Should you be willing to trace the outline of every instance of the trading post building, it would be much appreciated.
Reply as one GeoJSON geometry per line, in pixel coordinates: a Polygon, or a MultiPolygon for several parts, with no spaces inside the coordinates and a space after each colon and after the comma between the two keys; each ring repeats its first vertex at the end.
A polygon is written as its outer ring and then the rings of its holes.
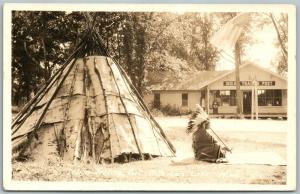
{"type": "MultiPolygon", "coordinates": [[[[166,105],[193,110],[196,108],[195,104],[200,104],[206,111],[209,110],[209,114],[213,117],[231,117],[236,115],[237,109],[236,91],[235,70],[228,70],[224,71],[203,71],[196,74],[189,79],[181,83],[177,83],[175,87],[167,88],[170,84],[155,86],[152,90],[150,94],[144,96],[145,101],[156,108],[159,108],[166,105]]],[[[242,109],[244,117],[250,117],[257,113],[258,117],[278,117],[287,118],[287,80],[281,76],[269,70],[256,65],[254,64],[248,63],[240,66],[240,87],[242,95],[242,109]]]]}

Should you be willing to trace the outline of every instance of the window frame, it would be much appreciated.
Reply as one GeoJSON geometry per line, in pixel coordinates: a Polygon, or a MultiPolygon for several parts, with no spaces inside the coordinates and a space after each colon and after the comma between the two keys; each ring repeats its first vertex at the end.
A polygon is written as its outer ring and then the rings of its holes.
{"type": "Polygon", "coordinates": [[[159,110],[161,103],[161,94],[159,93],[154,93],[154,99],[153,104],[154,108],[158,108],[159,110]],[[158,99],[157,97],[158,95],[158,99]]]}
{"type": "Polygon", "coordinates": [[[236,91],[234,90],[219,90],[219,94],[221,102],[220,106],[236,106],[236,91]],[[227,103],[224,103],[225,102],[227,103]]]}
{"type": "Polygon", "coordinates": [[[258,91],[257,89],[258,97],[258,106],[282,106],[283,97],[282,92],[282,90],[278,89],[259,89],[258,91]],[[277,105],[276,103],[277,99],[279,103],[277,105]],[[265,92],[262,92],[263,91],[265,92]]]}
{"type": "Polygon", "coordinates": [[[184,106],[188,106],[188,93],[182,93],[181,98],[181,105],[184,106]],[[186,96],[186,99],[183,98],[186,96]]]}

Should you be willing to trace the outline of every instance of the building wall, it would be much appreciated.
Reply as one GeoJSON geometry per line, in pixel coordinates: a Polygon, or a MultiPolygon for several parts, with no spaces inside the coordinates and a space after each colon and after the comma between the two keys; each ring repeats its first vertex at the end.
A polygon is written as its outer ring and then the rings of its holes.
{"type": "MultiPolygon", "coordinates": [[[[219,107],[218,108],[218,113],[221,114],[235,114],[236,112],[236,108],[238,107],[234,106],[221,106],[219,107]]],[[[210,114],[214,113],[213,112],[212,108],[211,110],[210,108],[210,114]]]]}
{"type": "MultiPolygon", "coordinates": [[[[171,106],[187,108],[191,110],[194,110],[196,106],[196,104],[200,104],[201,95],[200,91],[161,91],[157,92],[160,93],[160,102],[161,106],[171,105],[171,106]],[[182,95],[183,93],[187,93],[188,95],[188,106],[182,106],[182,95]]],[[[154,100],[154,93],[150,94],[144,96],[144,100],[149,107],[150,107],[154,100]]]]}
{"type": "Polygon", "coordinates": [[[201,95],[200,91],[196,91],[198,92],[189,92],[188,95],[189,96],[188,107],[191,110],[195,110],[196,106],[196,104],[201,104],[201,95]]]}
{"type": "MultiPolygon", "coordinates": [[[[182,91],[160,91],[161,105],[162,106],[170,105],[178,107],[182,107],[181,105],[182,101],[181,96],[182,98],[182,93],[188,93],[188,107],[185,107],[191,110],[195,110],[195,105],[197,104],[201,104],[200,100],[201,98],[201,93],[200,91],[194,92],[188,91],[190,92],[182,91]]],[[[287,112],[287,90],[283,90],[282,97],[282,106],[259,106],[258,109],[259,114],[277,114],[275,113],[286,114],[287,112]]],[[[218,109],[218,113],[221,114],[235,114],[236,112],[236,106],[219,106],[218,109]]],[[[153,94],[149,94],[144,96],[144,100],[146,104],[150,107],[152,104],[154,99],[154,95],[153,94]]],[[[212,107],[212,100],[210,100],[210,114],[214,113],[213,112],[212,107]]]]}
{"type": "Polygon", "coordinates": [[[282,104],[283,106],[287,106],[288,105],[287,100],[287,90],[282,90],[282,104]]]}
{"type": "Polygon", "coordinates": [[[287,112],[287,106],[259,106],[258,109],[258,113],[261,114],[274,114],[279,113],[286,114],[287,112]]]}
{"type": "Polygon", "coordinates": [[[151,107],[154,100],[154,96],[153,93],[148,93],[143,95],[143,99],[145,103],[148,107],[151,107]]]}
{"type": "Polygon", "coordinates": [[[180,106],[181,104],[181,93],[179,92],[165,92],[165,91],[160,93],[161,106],[164,106],[170,104],[168,105],[175,106],[180,106]]]}

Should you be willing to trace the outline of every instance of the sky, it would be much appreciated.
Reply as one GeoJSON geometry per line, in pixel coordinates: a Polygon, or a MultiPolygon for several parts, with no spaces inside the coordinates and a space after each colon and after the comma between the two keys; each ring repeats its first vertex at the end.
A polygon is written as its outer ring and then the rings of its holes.
{"type": "MultiPolygon", "coordinates": [[[[275,67],[271,65],[271,61],[275,58],[278,53],[278,48],[276,48],[274,44],[276,40],[277,36],[276,32],[273,26],[269,25],[267,25],[262,29],[257,29],[254,31],[252,36],[254,37],[255,43],[248,45],[245,49],[245,55],[242,60],[246,60],[254,63],[258,65],[271,70],[276,71],[275,67]]],[[[225,52],[227,53],[222,53],[220,60],[218,61],[216,66],[216,70],[225,70],[234,69],[234,57],[233,52],[229,50],[225,52]]]]}

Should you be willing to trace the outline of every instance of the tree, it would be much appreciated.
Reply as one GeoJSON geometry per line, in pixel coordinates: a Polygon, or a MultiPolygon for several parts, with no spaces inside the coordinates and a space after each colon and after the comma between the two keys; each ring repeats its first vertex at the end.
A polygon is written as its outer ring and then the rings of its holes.
{"type": "Polygon", "coordinates": [[[288,68],[288,15],[286,14],[281,13],[279,19],[280,20],[276,20],[274,14],[270,13],[268,14],[276,31],[277,35],[277,42],[276,44],[279,48],[280,46],[280,56],[277,60],[277,69],[279,73],[284,75],[287,72],[288,68]]]}
{"type": "Polygon", "coordinates": [[[129,13],[125,15],[124,21],[122,24],[123,28],[118,32],[122,34],[122,40],[123,44],[119,45],[119,52],[122,53],[122,60],[120,57],[120,60],[129,76],[133,84],[139,92],[142,92],[144,86],[144,82],[146,62],[147,43],[146,42],[147,35],[146,32],[147,24],[147,20],[151,17],[151,13],[129,13]]]}
{"type": "Polygon", "coordinates": [[[23,102],[22,97],[26,101],[30,99],[31,95],[35,93],[41,84],[45,83],[57,68],[57,64],[61,64],[66,59],[73,47],[77,36],[80,25],[80,15],[76,14],[67,14],[64,12],[55,12],[37,11],[33,12],[19,11],[14,11],[12,15],[12,55],[13,59],[12,64],[12,77],[13,87],[12,94],[14,104],[19,104],[23,102]]]}
{"type": "Polygon", "coordinates": [[[192,29],[191,38],[191,46],[190,57],[189,55],[190,61],[191,61],[195,63],[198,70],[215,70],[215,65],[219,57],[218,53],[216,48],[211,45],[210,41],[209,41],[212,35],[213,31],[212,24],[213,26],[213,16],[212,14],[208,14],[204,13],[206,14],[193,14],[193,16],[189,16],[193,19],[191,22],[192,29]]]}
{"type": "Polygon", "coordinates": [[[242,99],[242,93],[240,87],[240,73],[239,69],[241,65],[241,44],[240,40],[238,40],[235,45],[234,51],[235,57],[235,76],[236,86],[237,104],[237,117],[240,118],[242,117],[243,110],[242,99]]]}
{"type": "Polygon", "coordinates": [[[13,100],[14,104],[20,104],[19,99],[23,98],[28,101],[41,85],[47,81],[66,59],[80,41],[88,25],[93,25],[100,35],[105,46],[110,55],[124,68],[137,90],[143,92],[147,84],[152,84],[151,79],[147,76],[153,72],[170,72],[174,80],[196,70],[214,70],[215,63],[218,59],[218,53],[216,49],[212,47],[208,41],[213,31],[213,25],[214,21],[210,19],[210,15],[165,13],[155,12],[96,12],[90,13],[92,23],[87,21],[86,14],[81,12],[61,12],[33,11],[29,12],[23,11],[17,11],[13,13],[12,49],[13,57],[12,71],[13,75],[13,100]]]}
{"type": "Polygon", "coordinates": [[[276,57],[272,60],[272,64],[276,67],[278,73],[284,76],[286,76],[286,75],[288,68],[288,14],[286,13],[257,13],[253,15],[256,22],[256,28],[261,29],[265,27],[269,28],[269,27],[274,29],[276,33],[276,37],[274,45],[278,48],[278,53],[276,57]]]}

